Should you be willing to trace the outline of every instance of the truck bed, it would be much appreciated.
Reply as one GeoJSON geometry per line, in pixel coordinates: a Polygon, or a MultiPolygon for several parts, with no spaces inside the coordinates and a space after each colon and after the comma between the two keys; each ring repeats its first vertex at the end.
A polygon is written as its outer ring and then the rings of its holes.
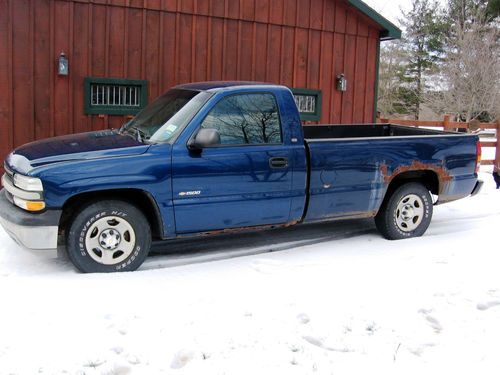
{"type": "Polygon", "coordinates": [[[361,124],[357,125],[308,125],[303,127],[305,140],[312,141],[320,139],[357,138],[382,137],[404,137],[421,136],[458,135],[457,133],[419,128],[390,124],[361,124]]]}
{"type": "Polygon", "coordinates": [[[327,220],[337,217],[361,217],[374,216],[383,202],[389,183],[399,175],[406,173],[407,178],[420,178],[431,182],[433,194],[439,195],[439,203],[461,198],[471,194],[477,179],[475,172],[477,135],[432,130],[387,124],[369,124],[367,125],[330,125],[304,126],[305,145],[308,153],[310,179],[309,184],[309,201],[305,221],[316,221],[327,220]]]}

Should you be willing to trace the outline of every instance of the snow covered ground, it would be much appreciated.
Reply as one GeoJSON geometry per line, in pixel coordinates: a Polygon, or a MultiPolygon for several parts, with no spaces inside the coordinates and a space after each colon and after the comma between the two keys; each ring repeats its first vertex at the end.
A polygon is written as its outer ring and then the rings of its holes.
{"type": "Polygon", "coordinates": [[[487,183],[479,196],[436,207],[430,228],[424,237],[401,241],[388,241],[381,238],[370,220],[331,223],[260,233],[154,246],[159,255],[150,256],[139,272],[123,274],[78,274],[67,261],[58,260],[52,252],[30,252],[19,249],[0,228],[0,374],[204,374],[329,374],[498,374],[500,367],[500,191],[494,190],[492,175],[485,170],[481,177],[487,183]]]}

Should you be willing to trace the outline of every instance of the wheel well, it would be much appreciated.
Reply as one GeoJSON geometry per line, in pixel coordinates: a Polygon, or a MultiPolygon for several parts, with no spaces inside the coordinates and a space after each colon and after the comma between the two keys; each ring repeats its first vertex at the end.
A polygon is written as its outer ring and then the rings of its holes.
{"type": "Polygon", "coordinates": [[[115,189],[110,190],[82,193],[74,196],[67,200],[63,206],[63,212],[59,223],[60,233],[64,232],[67,226],[72,220],[77,211],[76,209],[93,202],[111,199],[124,201],[133,205],[143,212],[149,223],[153,238],[163,238],[163,227],[160,213],[157,205],[153,197],[148,193],[142,190],[136,189],[115,189]]]}
{"type": "Polygon", "coordinates": [[[440,182],[438,176],[434,171],[428,170],[421,170],[417,171],[410,171],[401,173],[391,180],[386,193],[386,197],[390,197],[390,196],[395,190],[401,186],[406,183],[413,182],[417,182],[423,184],[432,194],[437,195],[439,194],[439,188],[440,182]]]}

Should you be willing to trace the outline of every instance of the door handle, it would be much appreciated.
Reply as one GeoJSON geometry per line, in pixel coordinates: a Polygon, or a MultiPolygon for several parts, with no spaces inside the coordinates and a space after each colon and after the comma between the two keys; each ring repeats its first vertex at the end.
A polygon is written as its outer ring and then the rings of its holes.
{"type": "Polygon", "coordinates": [[[271,168],[284,168],[288,167],[288,158],[284,157],[274,157],[270,159],[269,160],[269,164],[271,168]]]}

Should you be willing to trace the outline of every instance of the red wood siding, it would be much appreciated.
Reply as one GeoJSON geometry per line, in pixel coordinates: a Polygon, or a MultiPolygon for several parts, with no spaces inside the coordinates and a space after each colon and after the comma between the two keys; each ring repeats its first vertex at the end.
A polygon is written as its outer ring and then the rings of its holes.
{"type": "Polygon", "coordinates": [[[342,0],[53,0],[0,0],[0,158],[4,158],[12,148],[36,139],[58,135],[120,126],[125,118],[120,116],[89,116],[84,114],[83,81],[85,76],[96,76],[148,80],[149,101],[177,83],[208,80],[253,80],[273,82],[299,88],[320,89],[323,95],[322,122],[340,123],[371,122],[373,117],[376,71],[376,58],[379,27],[342,0]],[[61,51],[69,58],[69,76],[57,76],[56,63],[61,51]],[[342,93],[335,89],[335,75],[344,73],[348,82],[348,92],[342,93]]]}

